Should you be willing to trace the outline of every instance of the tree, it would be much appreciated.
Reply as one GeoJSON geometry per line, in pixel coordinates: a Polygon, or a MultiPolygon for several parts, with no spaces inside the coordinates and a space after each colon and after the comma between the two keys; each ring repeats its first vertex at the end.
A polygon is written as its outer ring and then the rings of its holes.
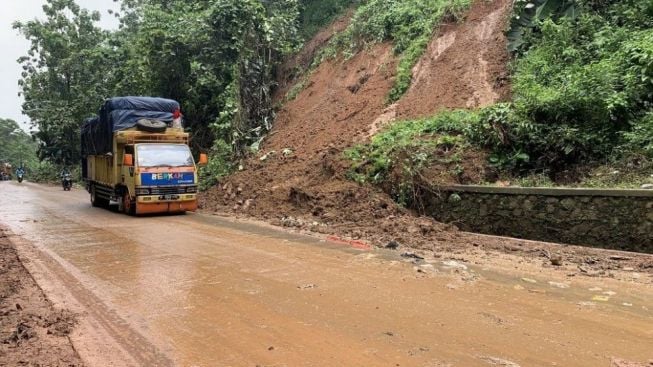
{"type": "Polygon", "coordinates": [[[15,121],[10,119],[4,119],[0,118],[0,164],[8,163],[17,168],[21,164],[31,168],[36,164],[36,153],[37,147],[30,135],[23,131],[15,121]]]}
{"type": "Polygon", "coordinates": [[[117,90],[122,93],[133,90],[136,83],[140,92],[175,99],[182,103],[187,128],[192,131],[194,150],[209,150],[216,139],[230,143],[234,152],[243,152],[245,147],[257,140],[271,127],[273,113],[270,89],[274,87],[273,69],[283,55],[294,50],[299,43],[297,31],[298,7],[297,0],[219,0],[211,2],[195,0],[178,0],[162,1],[141,0],[124,3],[122,29],[111,37],[125,62],[117,82],[117,90]]]}
{"type": "Polygon", "coordinates": [[[79,127],[83,119],[96,111],[102,100],[110,95],[107,81],[110,77],[111,68],[105,55],[107,51],[103,43],[108,35],[94,24],[100,19],[99,13],[82,9],[72,0],[47,0],[43,8],[47,19],[14,24],[14,28],[18,29],[31,43],[28,55],[18,59],[24,69],[20,83],[24,97],[23,112],[30,118],[33,126],[37,128],[35,135],[40,142],[38,153],[41,159],[49,159],[58,164],[75,161],[79,156],[79,127]]]}
{"type": "Polygon", "coordinates": [[[21,85],[25,100],[23,109],[37,128],[36,136],[40,142],[39,157],[60,164],[77,160],[79,153],[78,132],[81,121],[96,111],[104,99],[116,95],[149,95],[175,99],[181,103],[187,128],[192,134],[193,149],[207,151],[215,146],[232,146],[232,153],[244,153],[246,147],[259,140],[270,129],[273,118],[271,90],[274,86],[274,69],[284,55],[295,50],[299,43],[297,24],[299,16],[298,0],[165,0],[123,0],[120,29],[112,32],[103,31],[96,26],[100,14],[81,9],[73,0],[47,0],[44,10],[47,18],[14,25],[32,43],[27,55],[19,60],[24,69],[21,85]]]}

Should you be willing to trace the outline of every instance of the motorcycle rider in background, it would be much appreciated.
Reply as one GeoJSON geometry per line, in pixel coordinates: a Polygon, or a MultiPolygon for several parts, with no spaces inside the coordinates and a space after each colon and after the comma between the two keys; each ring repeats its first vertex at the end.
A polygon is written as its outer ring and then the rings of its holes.
{"type": "Polygon", "coordinates": [[[71,190],[72,186],[72,177],[70,173],[67,168],[64,167],[60,175],[61,177],[62,186],[65,192],[71,190]]]}
{"type": "Polygon", "coordinates": [[[17,180],[20,184],[22,182],[25,174],[25,170],[21,165],[16,171],[17,180]]]}

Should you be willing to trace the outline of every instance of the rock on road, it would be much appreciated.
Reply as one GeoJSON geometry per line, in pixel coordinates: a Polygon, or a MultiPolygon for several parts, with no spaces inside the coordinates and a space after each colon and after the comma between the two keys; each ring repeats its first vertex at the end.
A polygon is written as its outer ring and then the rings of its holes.
{"type": "Polygon", "coordinates": [[[389,250],[362,251],[252,223],[200,214],[135,218],[91,207],[84,191],[63,192],[57,187],[0,182],[0,223],[9,229],[22,260],[53,303],[79,314],[79,323],[70,339],[88,366],[126,365],[235,366],[608,366],[617,359],[646,363],[653,358],[653,287],[649,281],[630,282],[584,277],[568,277],[564,273],[533,267],[529,272],[507,268],[500,271],[434,259],[415,264],[389,250]]]}

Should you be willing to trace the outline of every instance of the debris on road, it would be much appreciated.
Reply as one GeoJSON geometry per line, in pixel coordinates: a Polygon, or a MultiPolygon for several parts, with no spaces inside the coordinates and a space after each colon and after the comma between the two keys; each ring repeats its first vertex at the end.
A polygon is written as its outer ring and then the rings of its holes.
{"type": "Polygon", "coordinates": [[[314,289],[318,287],[316,284],[310,283],[308,284],[306,284],[297,286],[297,288],[301,290],[314,289]]]}
{"type": "Polygon", "coordinates": [[[424,260],[424,257],[421,256],[413,252],[405,252],[401,254],[401,258],[402,257],[409,259],[424,260]]]}
{"type": "Polygon", "coordinates": [[[596,295],[592,297],[593,302],[594,301],[607,302],[611,299],[610,298],[609,296],[601,295],[596,295]]]}
{"type": "Polygon", "coordinates": [[[455,269],[467,270],[468,268],[467,266],[458,262],[453,260],[448,260],[450,261],[443,261],[442,263],[445,267],[455,269]]]}
{"type": "Polygon", "coordinates": [[[481,357],[480,359],[491,365],[505,367],[520,367],[520,365],[514,362],[510,361],[509,360],[495,357],[481,357]]]}
{"type": "Polygon", "coordinates": [[[391,240],[386,244],[384,248],[394,250],[398,249],[401,245],[396,241],[395,240],[391,240]]]}
{"type": "Polygon", "coordinates": [[[571,286],[567,283],[557,282],[549,281],[548,284],[553,287],[562,289],[566,289],[570,287],[571,286]]]}
{"type": "Polygon", "coordinates": [[[561,255],[555,254],[549,258],[549,259],[552,265],[557,266],[562,266],[563,264],[563,260],[561,255]]]}
{"type": "Polygon", "coordinates": [[[69,340],[68,336],[72,331],[75,324],[75,316],[69,312],[55,309],[29,273],[23,266],[17,254],[15,249],[2,228],[0,229],[0,365],[5,366],[27,365],[32,366],[56,366],[81,367],[83,363],[69,340]]]}
{"type": "Polygon", "coordinates": [[[611,362],[611,367],[653,367],[653,360],[648,361],[648,363],[642,363],[632,362],[617,358],[613,358],[611,362]]]}

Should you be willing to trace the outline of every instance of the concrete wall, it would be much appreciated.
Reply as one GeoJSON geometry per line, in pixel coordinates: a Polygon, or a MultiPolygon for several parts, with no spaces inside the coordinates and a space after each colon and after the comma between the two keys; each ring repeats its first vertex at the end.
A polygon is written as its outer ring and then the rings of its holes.
{"type": "Polygon", "coordinates": [[[453,186],[436,189],[424,196],[423,201],[425,212],[443,222],[453,223],[463,230],[487,234],[501,235],[527,239],[632,251],[653,253],[653,190],[610,190],[576,189],[520,188],[509,188],[478,186],[453,186]]]}

